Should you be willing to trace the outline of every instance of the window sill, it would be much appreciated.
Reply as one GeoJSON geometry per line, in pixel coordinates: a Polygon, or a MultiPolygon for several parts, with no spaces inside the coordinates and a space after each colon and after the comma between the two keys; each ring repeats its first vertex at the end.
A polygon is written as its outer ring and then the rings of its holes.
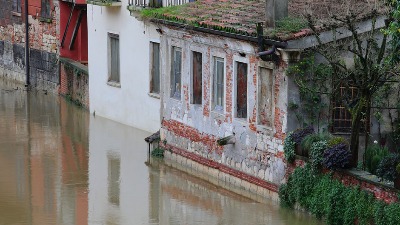
{"type": "Polygon", "coordinates": [[[266,131],[270,132],[273,131],[273,128],[268,126],[262,125],[256,125],[257,130],[262,131],[266,131]]]}
{"type": "Polygon", "coordinates": [[[248,118],[239,118],[235,117],[234,120],[239,123],[242,124],[247,125],[248,123],[248,118]]]}
{"type": "Polygon", "coordinates": [[[160,99],[160,95],[156,93],[148,93],[148,96],[153,98],[160,99]]]}
{"type": "Polygon", "coordinates": [[[118,88],[121,88],[121,84],[118,82],[113,81],[109,81],[108,80],[107,85],[118,88]]]}
{"type": "Polygon", "coordinates": [[[38,20],[41,22],[50,23],[52,23],[52,18],[41,17],[40,16],[38,20]]]}
{"type": "Polygon", "coordinates": [[[12,16],[19,17],[20,17],[23,15],[19,12],[12,11],[11,14],[12,12],[12,16]]]}

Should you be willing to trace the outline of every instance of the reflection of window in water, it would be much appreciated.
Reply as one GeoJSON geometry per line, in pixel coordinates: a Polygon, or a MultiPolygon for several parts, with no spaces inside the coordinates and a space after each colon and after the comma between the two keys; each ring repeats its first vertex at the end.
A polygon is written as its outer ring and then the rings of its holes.
{"type": "Polygon", "coordinates": [[[26,184],[26,180],[25,164],[23,150],[21,152],[19,148],[19,150],[17,150],[16,161],[16,168],[17,186],[17,195],[19,199],[21,199],[25,197],[26,189],[25,190],[26,184]]]}
{"type": "Polygon", "coordinates": [[[50,157],[52,156],[44,155],[42,160],[43,164],[44,178],[44,190],[45,211],[48,212],[53,212],[54,202],[54,195],[53,197],[54,191],[54,171],[55,165],[53,159],[50,157]]]}
{"type": "Polygon", "coordinates": [[[108,198],[109,202],[115,205],[119,205],[120,186],[119,182],[120,176],[120,156],[112,154],[109,154],[108,157],[108,198]]]}

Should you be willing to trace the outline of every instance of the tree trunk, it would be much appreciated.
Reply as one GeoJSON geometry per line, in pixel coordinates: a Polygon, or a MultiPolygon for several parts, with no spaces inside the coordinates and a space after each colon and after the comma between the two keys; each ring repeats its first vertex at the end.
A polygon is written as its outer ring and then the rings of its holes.
{"type": "Polygon", "coordinates": [[[354,108],[355,109],[350,110],[352,115],[352,122],[351,133],[350,148],[352,156],[352,159],[351,166],[356,167],[358,162],[359,141],[359,137],[361,128],[364,124],[362,120],[363,119],[363,115],[365,116],[368,105],[369,105],[368,102],[370,98],[368,93],[362,92],[361,93],[360,99],[359,101],[354,108]]]}

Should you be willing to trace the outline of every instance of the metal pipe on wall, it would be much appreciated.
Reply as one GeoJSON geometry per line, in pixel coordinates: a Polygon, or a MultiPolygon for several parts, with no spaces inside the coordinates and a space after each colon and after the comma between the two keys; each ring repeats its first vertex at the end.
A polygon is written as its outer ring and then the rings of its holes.
{"type": "Polygon", "coordinates": [[[29,48],[29,31],[28,12],[28,0],[25,0],[24,2],[25,24],[25,66],[26,80],[25,85],[27,88],[30,84],[30,67],[29,48]]]}

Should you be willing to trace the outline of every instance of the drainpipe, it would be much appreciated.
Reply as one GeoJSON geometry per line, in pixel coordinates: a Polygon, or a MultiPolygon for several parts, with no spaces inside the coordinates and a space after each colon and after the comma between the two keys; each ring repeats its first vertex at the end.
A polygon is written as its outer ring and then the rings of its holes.
{"type": "Polygon", "coordinates": [[[29,46],[29,31],[28,12],[28,0],[26,0],[24,1],[25,21],[25,66],[26,80],[25,87],[28,87],[30,84],[30,71],[29,46]]]}

